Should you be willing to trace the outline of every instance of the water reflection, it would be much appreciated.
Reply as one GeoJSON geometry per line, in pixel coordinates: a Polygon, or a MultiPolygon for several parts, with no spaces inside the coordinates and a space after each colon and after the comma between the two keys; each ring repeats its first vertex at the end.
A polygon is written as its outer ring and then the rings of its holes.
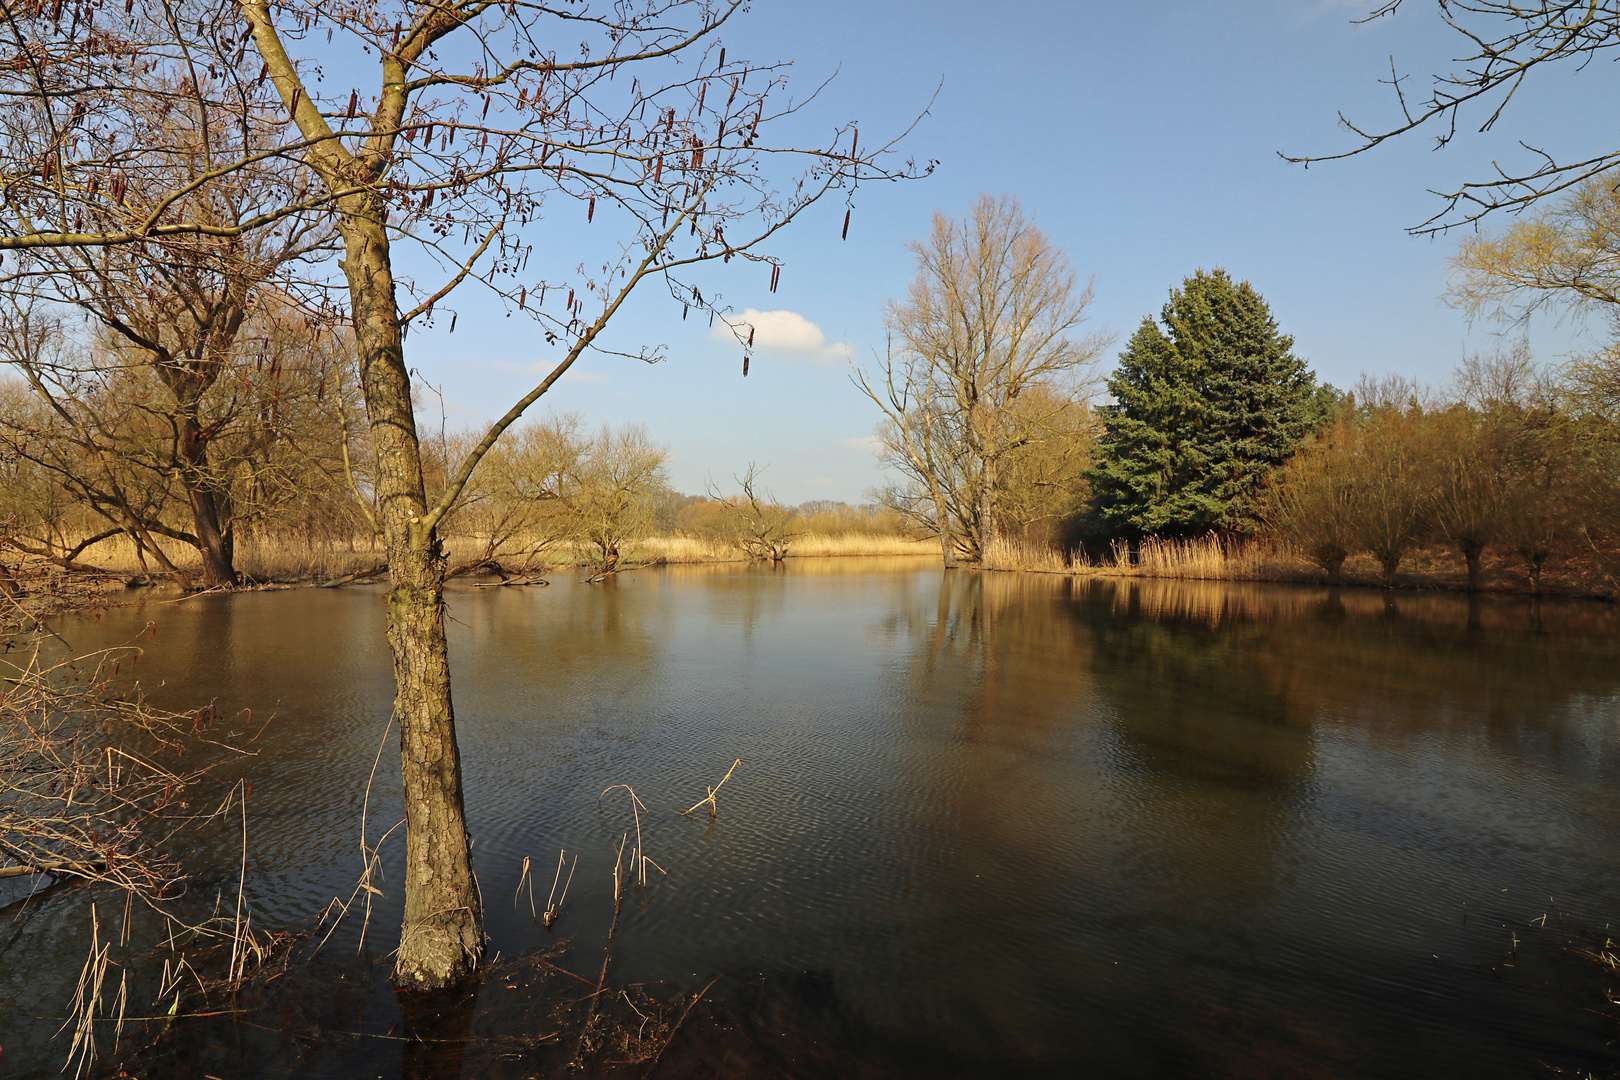
{"type": "MultiPolygon", "coordinates": [[[[1620,861],[1620,627],[1610,607],[1422,595],[947,571],[910,561],[800,560],[780,566],[662,567],[596,586],[559,574],[548,589],[457,589],[450,599],[452,651],[475,854],[494,951],[509,958],[568,941],[558,963],[592,979],[603,961],[614,847],[632,821],[603,788],[631,783],[654,810],[645,823],[647,848],[671,874],[628,898],[613,952],[614,981],[692,991],[728,971],[662,1068],[701,1075],[723,1051],[741,1075],[1176,1075],[1519,1076],[1541,1059],[1575,1070],[1604,1064],[1609,1028],[1503,969],[1507,928],[1526,939],[1548,896],[1601,922],[1613,914],[1620,861]],[[560,847],[580,856],[577,884],[555,938],[512,900],[523,857],[551,866],[560,847]],[[680,817],[735,757],[744,760],[712,819],[680,817]]],[[[392,689],[376,592],[349,589],[150,603],[63,627],[77,648],[157,626],[139,677],[171,702],[278,711],[259,757],[250,884],[260,925],[296,925],[354,886],[363,785],[384,734],[392,689]]],[[[235,1058],[204,1037],[216,1075],[532,1075],[559,1063],[510,1050],[558,997],[486,984],[471,1016],[405,1016],[347,937],[329,955],[355,988],[316,1012],[367,1038],[303,1056],[263,1031],[235,1058]],[[446,1053],[413,1055],[387,1032],[473,1029],[446,1053]]],[[[23,915],[0,941],[0,1010],[71,994],[82,908],[54,898],[23,915]]],[[[386,743],[370,811],[374,835],[399,817],[394,749],[386,743]]],[[[377,899],[372,960],[398,926],[397,896],[377,899]]],[[[6,1061],[48,1062],[43,1035],[5,1040],[6,1061]]],[[[1549,944],[1536,979],[1567,975],[1549,944]]],[[[397,849],[386,849],[385,895],[397,879],[397,849]]],[[[233,847],[195,856],[234,866],[233,847]]]]}

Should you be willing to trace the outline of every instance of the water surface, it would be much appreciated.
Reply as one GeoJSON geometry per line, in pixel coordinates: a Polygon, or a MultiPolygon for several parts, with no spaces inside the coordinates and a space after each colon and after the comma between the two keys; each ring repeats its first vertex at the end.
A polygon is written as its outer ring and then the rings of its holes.
{"type": "MultiPolygon", "coordinates": [[[[598,586],[559,573],[547,589],[457,589],[450,600],[452,664],[469,815],[493,952],[509,959],[567,939],[563,963],[594,978],[611,919],[613,851],[632,823],[624,783],[645,800],[644,847],[665,871],[626,901],[615,943],[611,982],[695,989],[728,972],[717,1008],[756,1009],[774,1072],[805,1075],[1499,1077],[1614,1068],[1601,980],[1568,954],[1555,927],[1601,926],[1620,913],[1620,618],[1606,606],[1267,587],[945,572],[910,561],[795,561],[778,568],[739,565],[640,571],[598,586]],[[514,894],[525,855],[542,867],[541,903],[560,847],[580,859],[564,918],[549,935],[514,894]],[[740,757],[714,818],[679,816],[740,757]]],[[[276,712],[254,760],[231,767],[254,778],[248,889],[257,926],[298,928],[355,885],[367,774],[384,747],[366,818],[373,839],[400,818],[380,592],[357,589],[155,599],[58,627],[76,651],[130,639],[152,623],[138,677],[162,704],[276,712]]],[[[32,1015],[60,1015],[87,947],[85,901],[61,893],[5,912],[0,931],[0,1074],[48,1075],[66,1051],[32,1015]]],[[[330,952],[364,976],[342,1021],[353,1032],[390,1032],[398,1007],[370,973],[398,935],[397,832],[363,959],[348,923],[330,952]]],[[[280,1051],[261,1034],[240,1042],[236,1075],[401,1075],[398,1041],[280,1051]]],[[[224,834],[214,849],[190,854],[201,892],[234,886],[238,851],[224,834]]],[[[524,1064],[470,1055],[464,1075],[523,1075],[524,1064]]]]}

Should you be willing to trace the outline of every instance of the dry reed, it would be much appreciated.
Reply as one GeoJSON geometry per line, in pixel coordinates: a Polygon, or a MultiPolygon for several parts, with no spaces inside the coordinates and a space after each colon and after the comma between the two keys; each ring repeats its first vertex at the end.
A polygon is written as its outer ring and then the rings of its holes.
{"type": "Polygon", "coordinates": [[[1212,534],[1201,537],[1184,539],[1145,538],[1132,553],[1128,545],[1116,541],[1113,547],[1113,558],[1097,567],[1096,572],[1112,576],[1158,577],[1197,580],[1243,580],[1290,581],[1312,576],[1312,568],[1300,558],[1265,541],[1224,538],[1212,534]]]}
{"type": "Polygon", "coordinates": [[[687,810],[683,812],[683,816],[689,816],[692,812],[706,804],[709,806],[711,818],[717,816],[716,794],[726,781],[730,779],[736,767],[740,765],[740,759],[736,759],[725,775],[715,786],[706,788],[707,794],[705,798],[700,800],[687,810]]]}

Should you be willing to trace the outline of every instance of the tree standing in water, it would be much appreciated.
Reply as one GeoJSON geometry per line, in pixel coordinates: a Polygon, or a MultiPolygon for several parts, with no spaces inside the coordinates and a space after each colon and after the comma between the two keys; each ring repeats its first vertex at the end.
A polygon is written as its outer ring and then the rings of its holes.
{"type": "MultiPolygon", "coordinates": [[[[374,457],[375,522],[389,555],[388,638],[394,659],[407,823],[404,927],[393,974],[397,985],[432,990],[464,981],[483,958],[482,922],[464,814],[444,626],[445,558],[437,530],[488,449],[589,349],[609,351],[600,339],[637,285],[657,279],[685,309],[716,310],[685,273],[700,262],[737,259],[757,262],[774,287],[781,268],[761,246],[828,192],[924,171],[886,165],[891,150],[843,124],[825,146],[770,145],[769,133],[805,103],[785,100],[785,65],[752,65],[727,55],[719,34],[742,0],[632,0],[605,8],[515,0],[405,0],[392,4],[193,0],[123,6],[92,0],[6,0],[0,78],[22,133],[0,152],[10,226],[0,248],[23,256],[13,275],[42,272],[28,251],[117,246],[156,257],[156,244],[180,237],[229,237],[284,230],[316,210],[331,214],[341,250],[339,289],[351,320],[374,457]],[[462,458],[436,501],[427,497],[404,340],[411,324],[455,319],[453,293],[480,286],[537,320],[562,357],[462,458]],[[267,124],[276,137],[262,148],[223,155],[177,191],[149,190],[130,179],[162,170],[175,148],[142,144],[134,117],[175,85],[267,124]],[[269,157],[297,166],[302,182],[225,223],[191,215],[192,197],[269,157]],[[611,232],[605,255],[558,274],[543,240],[536,272],[529,271],[535,231],[563,214],[611,232]],[[414,245],[416,274],[402,272],[394,257],[398,242],[414,245]],[[795,161],[799,172],[775,183],[765,167],[795,161]],[[267,104],[247,91],[270,86],[267,104]]],[[[657,348],[631,354],[660,360],[657,348]]]]}

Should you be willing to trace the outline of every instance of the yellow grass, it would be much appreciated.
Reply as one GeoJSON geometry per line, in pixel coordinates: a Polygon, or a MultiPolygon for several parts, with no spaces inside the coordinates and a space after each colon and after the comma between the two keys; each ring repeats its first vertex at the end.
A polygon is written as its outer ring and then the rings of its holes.
{"type": "Polygon", "coordinates": [[[1239,541],[1210,536],[1186,540],[1146,539],[1139,545],[1134,561],[1128,546],[1117,541],[1110,556],[1094,564],[1080,548],[1067,553],[1049,544],[1002,538],[992,542],[985,554],[984,569],[1122,577],[1142,577],[1199,580],[1295,581],[1311,579],[1317,572],[1301,558],[1261,541],[1239,541]]]}
{"type": "Polygon", "coordinates": [[[1187,540],[1164,540],[1149,538],[1140,543],[1134,562],[1126,545],[1115,543],[1113,558],[1096,567],[1097,573],[1113,576],[1155,577],[1200,580],[1237,580],[1260,581],[1294,580],[1313,575],[1313,568],[1297,556],[1258,540],[1227,540],[1211,535],[1187,540]]]}
{"type": "MultiPolygon", "coordinates": [[[[253,582],[291,583],[327,581],[384,563],[382,547],[363,535],[349,543],[307,542],[292,536],[248,537],[238,543],[235,562],[238,570],[253,582]]],[[[789,557],[937,555],[937,543],[900,536],[842,533],[803,535],[792,540],[789,557]]],[[[646,538],[625,545],[621,565],[723,563],[747,558],[735,546],[713,539],[675,536],[646,538]]],[[[162,577],[163,567],[149,555],[144,569],[128,537],[117,537],[99,543],[80,555],[80,563],[132,578],[147,572],[162,577]]],[[[535,568],[586,564],[590,553],[585,545],[557,544],[532,559],[535,568]]],[[[444,542],[451,567],[465,564],[481,556],[485,545],[475,537],[451,537],[444,542]]],[[[165,540],[159,542],[165,555],[179,568],[200,577],[200,563],[193,548],[165,540]]],[[[523,557],[503,554],[502,565],[519,563],[523,557]]]]}
{"type": "MultiPolygon", "coordinates": [[[[998,537],[989,544],[984,554],[983,567],[990,570],[1031,571],[1065,573],[1072,571],[1071,558],[1066,558],[1063,551],[1050,544],[998,537]]],[[[1084,559],[1083,552],[1077,554],[1080,560],[1084,559]]]]}
{"type": "Polygon", "coordinates": [[[790,544],[789,555],[799,557],[894,556],[901,555],[939,556],[939,542],[934,539],[915,539],[904,536],[857,533],[809,534],[794,539],[790,544]]]}

